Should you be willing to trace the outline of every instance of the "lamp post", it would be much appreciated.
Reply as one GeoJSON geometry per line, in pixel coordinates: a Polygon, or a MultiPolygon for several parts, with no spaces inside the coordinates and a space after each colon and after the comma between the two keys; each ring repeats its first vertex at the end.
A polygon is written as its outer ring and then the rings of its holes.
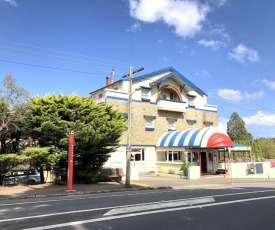
{"type": "Polygon", "coordinates": [[[132,84],[133,74],[143,70],[145,68],[141,67],[141,68],[134,71],[133,70],[131,66],[130,69],[129,74],[124,75],[123,78],[128,76],[129,77],[128,94],[128,132],[127,137],[126,156],[126,181],[125,186],[126,188],[130,188],[130,180],[131,168],[130,164],[131,156],[131,118],[131,112],[132,94],[132,84]]]}

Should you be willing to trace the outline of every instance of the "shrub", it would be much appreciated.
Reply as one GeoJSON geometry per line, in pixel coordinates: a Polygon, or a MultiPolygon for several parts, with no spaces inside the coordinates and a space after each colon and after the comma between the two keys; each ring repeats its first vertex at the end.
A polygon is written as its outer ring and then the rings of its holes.
{"type": "Polygon", "coordinates": [[[181,166],[180,171],[182,171],[183,175],[186,176],[187,176],[188,172],[188,167],[192,166],[191,165],[191,162],[185,163],[187,162],[183,162],[181,166]]]}

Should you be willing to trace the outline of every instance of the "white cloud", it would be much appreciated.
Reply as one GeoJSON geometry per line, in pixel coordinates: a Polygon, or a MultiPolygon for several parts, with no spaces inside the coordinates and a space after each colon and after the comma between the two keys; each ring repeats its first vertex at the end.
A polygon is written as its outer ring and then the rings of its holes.
{"type": "Polygon", "coordinates": [[[129,0],[130,6],[130,15],[134,18],[146,22],[152,23],[162,21],[168,25],[174,27],[176,34],[182,37],[192,37],[201,30],[202,26],[202,22],[204,22],[206,18],[207,13],[210,11],[210,7],[208,5],[202,4],[198,1],[182,0],[183,1],[173,0],[129,0]]]}
{"type": "Polygon", "coordinates": [[[203,69],[201,71],[197,72],[196,71],[196,75],[206,77],[211,77],[211,76],[207,70],[203,69]]]}
{"type": "Polygon", "coordinates": [[[132,32],[136,32],[134,33],[141,31],[141,27],[140,23],[136,23],[134,24],[130,27],[131,28],[126,31],[132,32]]]}
{"type": "Polygon", "coordinates": [[[242,44],[239,44],[230,54],[229,52],[229,57],[232,59],[234,59],[239,62],[243,64],[245,64],[247,62],[252,62],[250,63],[258,62],[259,60],[258,52],[255,50],[251,48],[247,47],[242,44]]]}
{"type": "Polygon", "coordinates": [[[271,82],[273,81],[269,81],[264,79],[264,80],[261,81],[262,83],[268,87],[273,90],[275,90],[275,81],[271,82]]]}
{"type": "Polygon", "coordinates": [[[203,40],[199,40],[198,43],[199,44],[205,47],[209,47],[214,49],[215,50],[219,49],[220,47],[224,45],[224,43],[219,41],[213,40],[209,40],[201,39],[203,40]]]}
{"type": "Polygon", "coordinates": [[[258,126],[275,126],[275,114],[267,113],[266,113],[262,111],[257,111],[257,113],[256,114],[251,116],[241,118],[244,120],[245,124],[249,125],[258,126]]]}
{"type": "Polygon", "coordinates": [[[237,90],[229,89],[222,89],[217,91],[218,95],[219,96],[224,99],[227,100],[241,101],[243,98],[241,92],[237,90]]]}
{"type": "Polygon", "coordinates": [[[234,101],[251,100],[256,100],[262,98],[264,95],[263,91],[259,91],[254,93],[247,93],[249,92],[242,93],[242,92],[238,90],[228,89],[219,89],[221,90],[217,90],[217,92],[218,96],[226,100],[230,101],[234,101]]]}
{"type": "Polygon", "coordinates": [[[219,117],[218,120],[218,127],[221,127],[226,133],[227,131],[227,121],[228,123],[229,119],[223,117],[219,117]]]}
{"type": "Polygon", "coordinates": [[[13,6],[17,6],[17,4],[15,0],[1,0],[2,2],[6,2],[13,6]]]}

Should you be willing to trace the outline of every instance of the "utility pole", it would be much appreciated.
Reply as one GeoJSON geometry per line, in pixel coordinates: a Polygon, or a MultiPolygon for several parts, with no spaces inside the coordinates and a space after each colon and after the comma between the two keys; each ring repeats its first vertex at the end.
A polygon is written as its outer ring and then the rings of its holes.
{"type": "Polygon", "coordinates": [[[132,94],[132,84],[133,74],[143,70],[145,68],[143,67],[142,67],[133,71],[132,67],[130,67],[130,69],[129,74],[124,75],[123,78],[128,77],[129,77],[128,94],[128,133],[127,137],[126,156],[126,181],[125,186],[126,188],[130,188],[131,187],[130,182],[131,167],[130,163],[131,157],[131,124],[132,116],[131,112],[132,94]]]}

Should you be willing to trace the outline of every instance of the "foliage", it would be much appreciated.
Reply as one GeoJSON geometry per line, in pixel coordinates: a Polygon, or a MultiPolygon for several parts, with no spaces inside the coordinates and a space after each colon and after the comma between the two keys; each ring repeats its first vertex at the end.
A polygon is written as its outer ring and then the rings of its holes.
{"type": "Polygon", "coordinates": [[[257,141],[261,149],[263,158],[268,159],[275,159],[275,140],[270,138],[259,138],[261,139],[257,139],[257,141]]]}
{"type": "Polygon", "coordinates": [[[12,153],[19,151],[20,139],[24,132],[24,127],[22,124],[25,117],[28,113],[29,105],[27,102],[29,98],[29,94],[26,90],[19,86],[18,86],[16,81],[12,74],[13,73],[9,73],[2,79],[2,86],[0,89],[0,135],[1,149],[1,153],[12,153]]]}
{"type": "Polygon", "coordinates": [[[173,169],[169,169],[168,172],[168,174],[175,174],[175,170],[173,169]]]}
{"type": "Polygon", "coordinates": [[[235,111],[231,116],[229,121],[227,123],[227,133],[231,139],[232,141],[237,142],[240,144],[251,146],[250,140],[252,137],[252,135],[248,133],[245,127],[245,123],[235,111]]]}
{"type": "Polygon", "coordinates": [[[259,140],[255,140],[254,142],[253,140],[252,149],[252,156],[257,160],[261,160],[265,157],[263,157],[262,149],[260,145],[259,140]]]}
{"type": "MultiPolygon", "coordinates": [[[[100,105],[96,103],[89,97],[81,97],[76,95],[66,96],[60,94],[58,95],[47,95],[42,98],[38,96],[31,98],[31,114],[26,120],[29,135],[33,141],[33,145],[44,147],[54,147],[63,151],[68,150],[68,139],[67,134],[73,130],[75,138],[74,155],[74,171],[77,179],[90,173],[95,173],[99,171],[108,158],[110,153],[116,149],[121,135],[125,128],[124,119],[121,113],[114,110],[109,106],[100,105]]],[[[65,159],[60,159],[59,165],[63,168],[63,173],[66,166],[65,159]]]]}
{"type": "Polygon", "coordinates": [[[188,167],[190,167],[192,165],[191,162],[183,162],[180,168],[180,172],[181,170],[184,176],[188,176],[188,167]]]}
{"type": "Polygon", "coordinates": [[[16,153],[12,153],[8,154],[0,154],[0,180],[1,182],[3,178],[3,174],[4,174],[10,170],[14,167],[15,167],[21,164],[27,164],[29,158],[25,156],[14,154],[16,153]]]}

